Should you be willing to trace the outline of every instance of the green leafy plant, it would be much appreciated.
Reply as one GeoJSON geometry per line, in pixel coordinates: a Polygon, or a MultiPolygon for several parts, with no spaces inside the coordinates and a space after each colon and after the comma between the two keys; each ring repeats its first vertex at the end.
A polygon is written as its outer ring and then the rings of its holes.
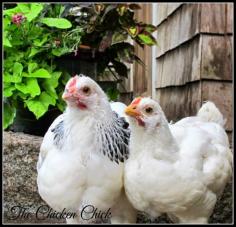
{"type": "Polygon", "coordinates": [[[134,45],[127,41],[128,37],[142,47],[146,45],[150,46],[158,44],[152,34],[156,30],[156,26],[139,22],[134,18],[134,11],[140,9],[139,4],[93,4],[89,3],[85,4],[73,4],[65,5],[66,9],[63,14],[72,22],[74,26],[77,25],[82,29],[81,44],[85,47],[98,52],[103,53],[103,57],[98,59],[98,72],[101,76],[107,68],[115,76],[128,78],[128,69],[125,63],[131,64],[135,61],[143,64],[139,57],[135,53],[134,45]]]}
{"type": "Polygon", "coordinates": [[[114,101],[115,100],[116,102],[119,96],[119,91],[117,89],[113,88],[109,88],[106,93],[109,99],[109,101],[114,101]]]}
{"type": "Polygon", "coordinates": [[[15,7],[3,10],[3,34],[4,56],[4,73],[3,77],[4,87],[4,129],[13,123],[16,113],[16,109],[22,106],[35,114],[37,120],[46,113],[51,105],[62,111],[64,110],[64,103],[61,98],[64,86],[69,77],[67,74],[58,70],[54,62],[55,57],[59,44],[63,47],[65,52],[74,52],[73,46],[68,46],[68,44],[58,43],[58,37],[65,35],[71,30],[72,25],[70,21],[60,17],[65,7],[62,5],[55,5],[39,3],[18,3],[15,7]]]}
{"type": "MultiPolygon", "coordinates": [[[[150,24],[145,24],[134,19],[134,11],[140,9],[139,5],[135,4],[63,4],[41,3],[18,3],[13,5],[4,4],[3,19],[4,70],[3,80],[4,84],[4,129],[13,123],[16,113],[16,109],[22,107],[26,108],[33,113],[37,120],[47,112],[51,106],[63,111],[66,106],[61,97],[66,82],[71,75],[66,72],[59,70],[55,60],[59,57],[73,54],[76,56],[81,49],[85,49],[100,53],[97,63],[98,76],[103,76],[105,72],[109,71],[119,82],[121,77],[128,77],[128,71],[127,64],[131,64],[135,61],[144,64],[135,53],[134,45],[127,41],[128,37],[142,47],[146,45],[151,46],[156,44],[156,40],[151,33],[155,31],[156,27],[150,24]]],[[[106,91],[111,100],[118,98],[118,92],[114,88],[106,91]]]]}

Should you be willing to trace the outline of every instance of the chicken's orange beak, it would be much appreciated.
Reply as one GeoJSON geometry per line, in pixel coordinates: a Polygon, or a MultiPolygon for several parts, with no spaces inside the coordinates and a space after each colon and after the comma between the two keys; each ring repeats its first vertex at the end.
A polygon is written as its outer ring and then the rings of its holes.
{"type": "Polygon", "coordinates": [[[126,114],[132,117],[136,117],[141,116],[140,112],[136,110],[137,105],[131,103],[127,108],[126,106],[125,112],[126,114]]]}

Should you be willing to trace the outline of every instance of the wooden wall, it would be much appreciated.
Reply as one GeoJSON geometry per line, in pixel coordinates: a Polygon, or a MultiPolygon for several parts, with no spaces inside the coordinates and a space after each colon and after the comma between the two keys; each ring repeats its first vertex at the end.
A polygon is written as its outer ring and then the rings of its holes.
{"type": "MultiPolygon", "coordinates": [[[[140,59],[144,62],[145,66],[141,65],[136,62],[131,65],[127,65],[130,69],[129,78],[124,80],[122,84],[119,87],[120,95],[119,100],[127,104],[127,105],[132,101],[134,97],[139,96],[151,96],[152,90],[152,52],[151,47],[146,46],[143,48],[139,47],[136,43],[131,40],[129,41],[134,44],[135,52],[140,59]]],[[[145,23],[152,23],[152,4],[148,3],[140,3],[141,9],[135,11],[135,19],[136,19],[145,23]]]]}
{"type": "MultiPolygon", "coordinates": [[[[141,95],[144,96],[151,96],[152,83],[151,79],[152,77],[151,72],[152,74],[152,60],[151,47],[147,46],[143,48],[139,47],[136,43],[135,47],[135,51],[137,55],[145,64],[145,66],[143,66],[137,63],[134,63],[133,68],[133,93],[134,97],[141,95]]],[[[141,8],[140,10],[135,11],[135,18],[139,21],[141,21],[145,23],[152,23],[152,4],[148,3],[146,4],[138,4],[142,7],[141,8]]]]}
{"type": "Polygon", "coordinates": [[[232,55],[233,11],[233,3],[203,3],[199,4],[191,3],[158,3],[158,8],[157,14],[158,20],[158,24],[157,39],[159,44],[156,55],[157,66],[156,85],[156,98],[160,103],[169,120],[176,121],[186,116],[195,114],[205,100],[210,100],[214,102],[227,120],[226,129],[230,136],[232,133],[232,100],[233,96],[232,77],[232,55]]]}

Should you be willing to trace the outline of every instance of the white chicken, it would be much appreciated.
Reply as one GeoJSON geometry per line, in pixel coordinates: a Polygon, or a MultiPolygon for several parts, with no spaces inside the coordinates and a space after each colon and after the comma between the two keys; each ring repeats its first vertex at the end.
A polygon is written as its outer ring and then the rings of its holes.
{"type": "Polygon", "coordinates": [[[169,125],[165,116],[159,104],[155,101],[149,98],[136,98],[126,109],[126,113],[129,117],[131,131],[130,144],[130,154],[129,159],[125,161],[125,188],[128,198],[135,208],[148,214],[153,217],[157,217],[162,213],[167,213],[173,222],[186,223],[207,223],[209,217],[212,213],[218,197],[223,191],[226,184],[231,177],[232,169],[232,154],[230,149],[227,135],[222,126],[224,122],[222,114],[220,112],[212,102],[208,102],[203,105],[196,116],[185,118],[175,124],[169,125]]]}
{"type": "Polygon", "coordinates": [[[128,158],[129,153],[128,146],[130,132],[126,121],[112,110],[118,111],[121,114],[124,109],[125,105],[121,103],[113,103],[111,107],[105,94],[95,81],[88,77],[82,75],[78,76],[77,75],[68,81],[62,98],[67,102],[67,107],[65,112],[56,119],[50,127],[45,135],[41,146],[37,168],[38,174],[37,181],[39,193],[43,200],[56,211],[61,212],[64,208],[68,211],[77,212],[77,217],[73,219],[67,219],[67,223],[93,223],[99,221],[106,221],[97,216],[92,216],[92,208],[82,214],[83,210],[86,206],[91,205],[96,209],[97,213],[106,213],[111,208],[111,223],[135,223],[136,219],[136,211],[131,205],[127,199],[124,191],[123,180],[124,160],[128,158]]]}

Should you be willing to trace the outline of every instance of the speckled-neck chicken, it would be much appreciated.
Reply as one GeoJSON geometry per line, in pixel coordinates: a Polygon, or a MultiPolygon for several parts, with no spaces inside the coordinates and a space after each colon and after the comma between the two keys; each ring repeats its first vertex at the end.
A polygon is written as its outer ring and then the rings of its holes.
{"type": "Polygon", "coordinates": [[[162,213],[167,213],[173,222],[184,223],[207,223],[209,217],[212,213],[218,197],[222,194],[226,184],[231,178],[232,168],[232,154],[229,145],[227,134],[223,128],[224,120],[222,115],[216,106],[211,102],[207,102],[201,107],[196,116],[184,118],[176,123],[169,125],[165,116],[159,104],[155,101],[149,98],[136,98],[126,109],[126,113],[129,117],[131,131],[130,144],[130,154],[129,158],[125,163],[125,190],[130,201],[136,209],[146,212],[153,217],[157,217],[162,213]]]}
{"type": "Polygon", "coordinates": [[[90,78],[82,75],[78,76],[77,75],[68,81],[64,92],[63,97],[67,104],[66,111],[56,119],[50,127],[45,135],[41,146],[39,158],[37,166],[38,174],[37,181],[39,194],[47,204],[57,211],[61,211],[65,208],[78,214],[76,219],[68,219],[67,223],[89,223],[99,221],[94,219],[90,219],[91,213],[81,219],[81,210],[87,205],[92,205],[99,211],[105,212],[111,207],[111,223],[135,223],[136,219],[136,212],[127,199],[123,187],[123,161],[129,157],[128,147],[130,132],[128,127],[129,125],[121,115],[124,114],[125,105],[121,103],[109,103],[107,97],[97,83],[90,78]]]}

